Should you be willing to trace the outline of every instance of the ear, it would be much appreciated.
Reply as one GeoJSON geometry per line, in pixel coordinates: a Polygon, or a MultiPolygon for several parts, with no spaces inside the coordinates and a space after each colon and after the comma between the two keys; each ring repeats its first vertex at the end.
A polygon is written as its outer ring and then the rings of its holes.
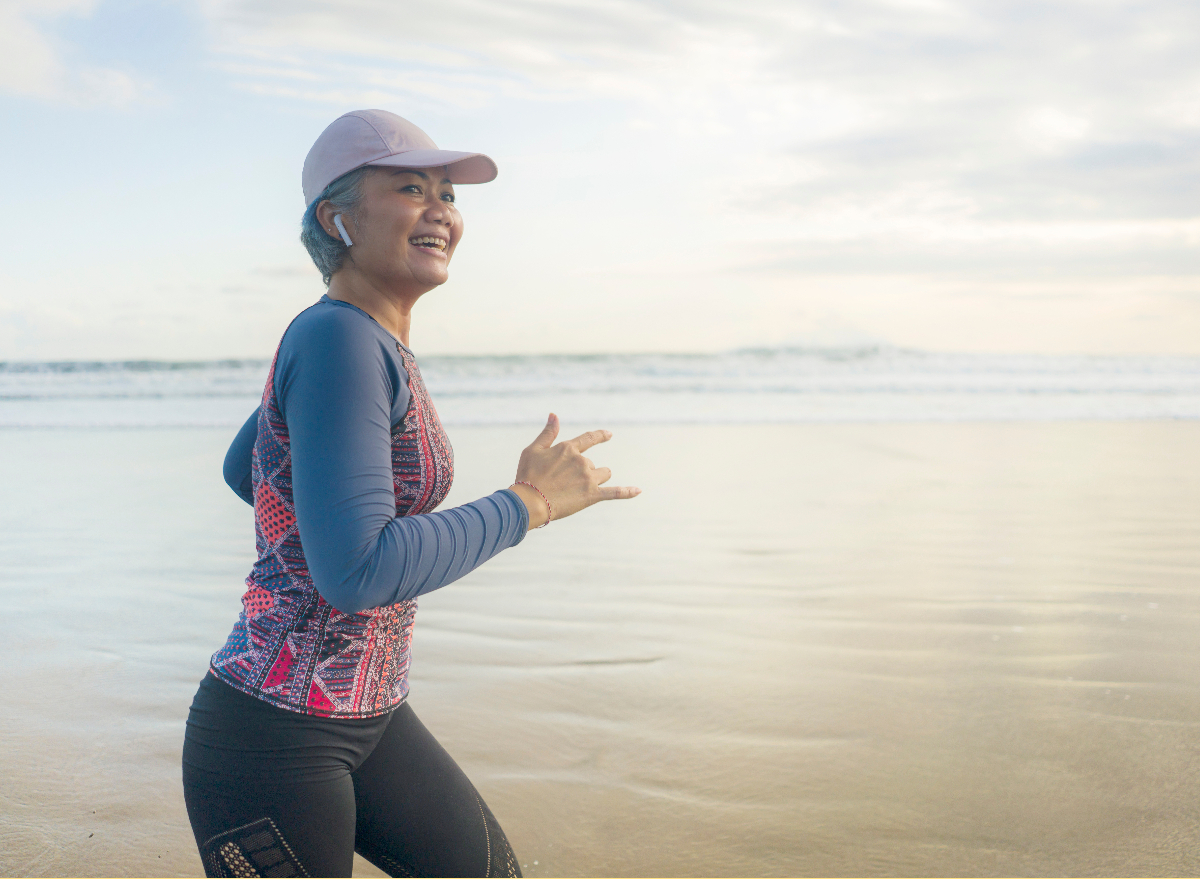
{"type": "Polygon", "coordinates": [[[341,241],[341,237],[334,223],[333,217],[340,212],[342,220],[353,240],[356,231],[349,214],[338,210],[329,200],[324,200],[318,204],[316,212],[316,219],[326,234],[335,240],[341,241]]]}

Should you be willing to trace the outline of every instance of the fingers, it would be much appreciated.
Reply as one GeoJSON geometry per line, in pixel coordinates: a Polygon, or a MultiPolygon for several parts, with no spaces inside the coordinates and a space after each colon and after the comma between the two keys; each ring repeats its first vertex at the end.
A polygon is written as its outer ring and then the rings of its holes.
{"type": "Polygon", "coordinates": [[[558,418],[556,414],[550,413],[546,424],[543,429],[531,444],[530,448],[546,449],[550,448],[553,444],[558,434],[560,427],[558,418]]]}
{"type": "Polygon", "coordinates": [[[609,480],[612,475],[610,468],[604,467],[606,468],[595,468],[592,472],[595,479],[595,484],[601,485],[609,480]]]}
{"type": "Polygon", "coordinates": [[[585,433],[567,442],[567,444],[573,447],[577,452],[582,452],[600,443],[608,441],[612,436],[611,432],[607,430],[593,430],[585,433]]]}
{"type": "Polygon", "coordinates": [[[641,492],[641,488],[630,486],[622,486],[620,487],[607,487],[599,489],[603,500],[628,499],[638,496],[641,492]]]}

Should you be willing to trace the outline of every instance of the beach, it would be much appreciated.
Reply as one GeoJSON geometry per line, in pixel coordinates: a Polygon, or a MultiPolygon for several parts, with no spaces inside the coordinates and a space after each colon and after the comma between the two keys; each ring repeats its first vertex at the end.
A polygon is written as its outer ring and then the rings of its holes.
{"type": "MultiPolygon", "coordinates": [[[[1186,875],[1200,871],[1195,790],[1200,772],[1200,475],[1194,463],[1200,422],[1152,421],[627,425],[591,456],[645,494],[553,523],[466,578],[419,601],[410,704],[475,782],[504,827],[527,875],[1186,875]]],[[[220,464],[233,430],[227,427],[0,430],[7,704],[0,721],[7,784],[0,788],[0,873],[7,875],[195,875],[201,871],[181,799],[179,753],[190,696],[233,621],[253,553],[252,512],[220,482],[220,464]]],[[[506,485],[533,426],[456,426],[455,505],[506,485]]],[[[568,433],[597,426],[567,421],[568,433]]],[[[359,859],[360,875],[382,875],[359,859]]]]}

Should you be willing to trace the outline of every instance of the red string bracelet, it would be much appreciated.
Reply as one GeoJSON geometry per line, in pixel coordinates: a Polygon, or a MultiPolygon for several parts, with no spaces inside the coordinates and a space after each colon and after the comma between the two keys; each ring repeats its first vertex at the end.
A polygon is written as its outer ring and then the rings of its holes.
{"type": "Polygon", "coordinates": [[[536,527],[538,528],[546,527],[553,517],[553,509],[551,503],[543,492],[530,482],[526,481],[517,481],[512,485],[524,485],[534,490],[543,500],[546,504],[548,511],[548,518],[546,522],[536,527]]]}

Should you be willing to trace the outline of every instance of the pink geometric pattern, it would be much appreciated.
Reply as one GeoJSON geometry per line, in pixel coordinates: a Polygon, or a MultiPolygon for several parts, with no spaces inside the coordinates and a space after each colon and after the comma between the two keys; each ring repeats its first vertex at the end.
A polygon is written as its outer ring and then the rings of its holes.
{"type": "Polygon", "coordinates": [[[256,530],[271,544],[278,543],[289,531],[296,518],[268,483],[263,483],[255,494],[255,508],[256,530]]]}
{"type": "MultiPolygon", "coordinates": [[[[372,717],[392,710],[407,698],[411,637],[417,602],[412,600],[359,613],[343,613],[326,602],[314,587],[303,552],[294,512],[289,436],[274,395],[274,361],[266,381],[252,461],[258,558],[249,575],[241,613],[224,647],[213,655],[210,668],[218,677],[240,690],[286,709],[319,716],[372,717]]],[[[398,515],[414,515],[434,509],[447,496],[453,477],[453,453],[412,354],[399,348],[412,397],[406,415],[391,433],[393,484],[398,515]]]]}
{"type": "Polygon", "coordinates": [[[245,613],[250,619],[273,608],[274,604],[274,593],[257,586],[250,586],[244,594],[242,600],[245,613]]]}

